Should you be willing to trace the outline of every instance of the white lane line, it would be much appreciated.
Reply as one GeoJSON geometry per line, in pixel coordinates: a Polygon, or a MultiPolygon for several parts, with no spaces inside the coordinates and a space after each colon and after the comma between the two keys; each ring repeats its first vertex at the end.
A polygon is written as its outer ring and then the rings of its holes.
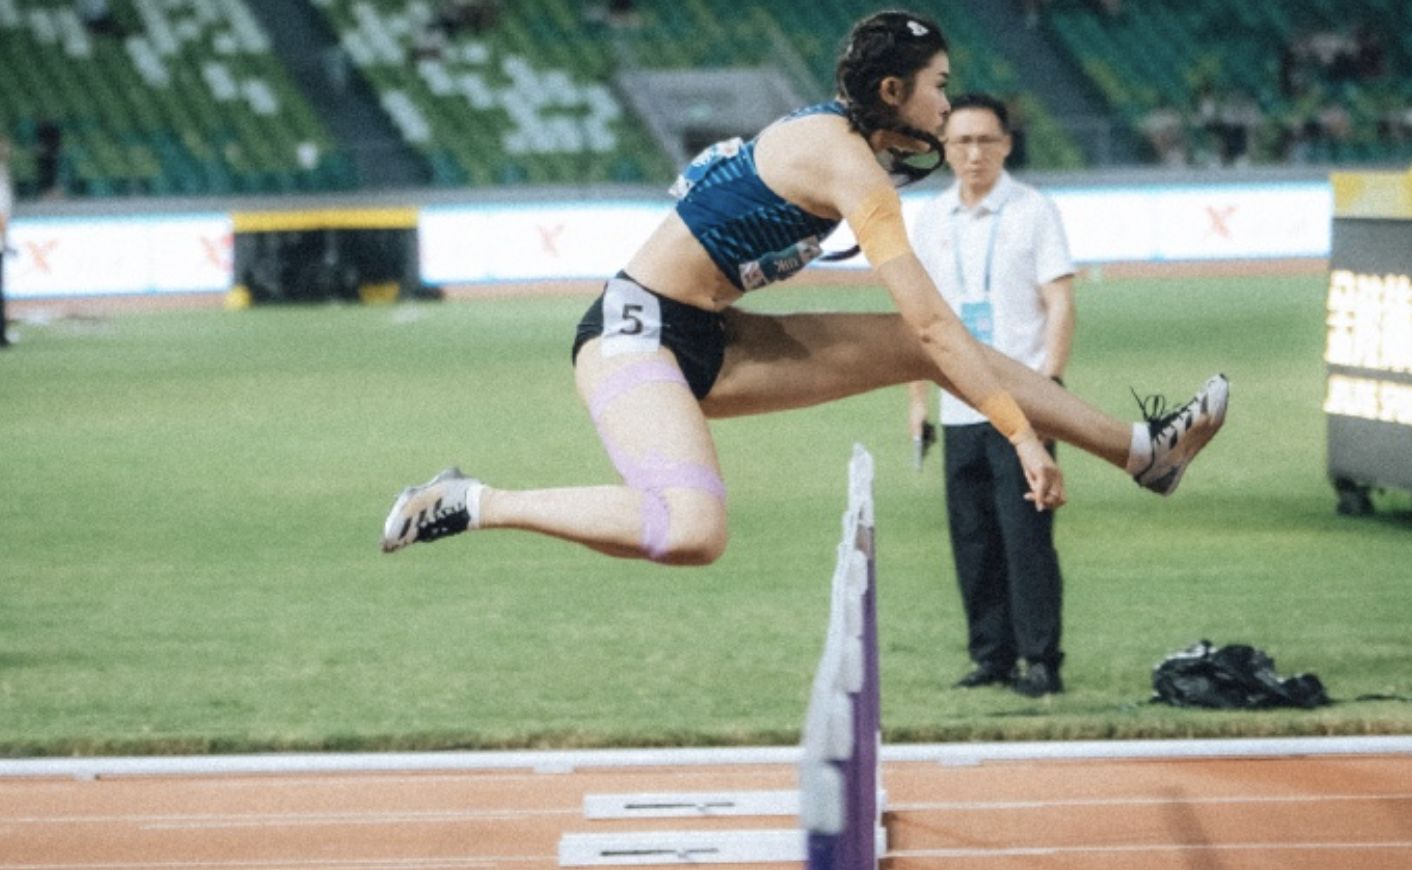
{"type": "MultiPolygon", "coordinates": [[[[591,777],[613,777],[612,770],[604,768],[571,771],[510,773],[466,771],[411,773],[351,773],[335,771],[325,774],[285,774],[261,771],[191,775],[203,791],[295,789],[313,787],[328,789],[356,788],[370,786],[412,786],[504,788],[520,785],[554,788],[556,778],[576,775],[591,777]]],[[[32,791],[72,789],[76,781],[95,786],[107,784],[150,784],[179,777],[186,779],[188,774],[145,773],[137,774],[102,773],[91,776],[7,777],[0,771],[0,795],[8,789],[23,788],[32,791]]],[[[753,788],[761,779],[744,777],[737,771],[716,771],[698,768],[665,769],[654,773],[654,779],[664,782],[744,783],[741,788],[753,788]]],[[[784,785],[793,783],[796,769],[782,766],[778,771],[766,769],[768,781],[784,785]]]]}
{"type": "Polygon", "coordinates": [[[310,868],[314,870],[436,870],[478,870],[514,864],[542,864],[556,860],[554,856],[448,856],[432,858],[333,859],[303,858],[250,860],[204,861],[197,860],[124,862],[51,863],[0,863],[0,870],[264,870],[268,868],[310,868]]]}
{"type": "MultiPolygon", "coordinates": [[[[749,747],[447,752],[341,753],[298,753],[262,755],[0,759],[0,777],[59,776],[82,779],[109,776],[275,773],[287,774],[494,770],[564,773],[591,768],[798,764],[799,746],[749,747]]],[[[881,762],[932,762],[948,765],[972,765],[987,761],[1146,758],[1150,759],[1268,757],[1387,754],[1412,755],[1412,735],[1371,736],[1105,741],[1050,741],[962,744],[889,744],[881,747],[881,762]]]]}
{"type": "Polygon", "coordinates": [[[1049,800],[987,801],[888,802],[888,813],[930,811],[1004,811],[1074,807],[1108,807],[1166,805],[1216,805],[1313,803],[1369,801],[1376,802],[1398,802],[1412,800],[1412,793],[1356,794],[1259,795],[1237,796],[1150,797],[1136,796],[1105,798],[1084,798],[1049,800]]]}
{"type": "Polygon", "coordinates": [[[484,811],[412,811],[382,812],[245,814],[241,813],[213,814],[122,814],[34,816],[0,818],[0,825],[94,825],[125,824],[137,826],[143,829],[247,827],[284,827],[309,825],[400,824],[410,823],[441,824],[474,821],[505,821],[522,822],[527,818],[550,817],[580,817],[581,809],[541,811],[488,810],[484,811]]]}
{"type": "Polygon", "coordinates": [[[1300,843],[1278,842],[1236,843],[1150,844],[1097,846],[1043,846],[987,849],[981,848],[949,848],[888,851],[885,856],[889,859],[912,858],[1006,858],[1084,854],[1125,854],[1203,851],[1259,851],[1269,853],[1276,852],[1297,851],[1412,850],[1412,841],[1373,841],[1369,842],[1306,842],[1300,843]]]}

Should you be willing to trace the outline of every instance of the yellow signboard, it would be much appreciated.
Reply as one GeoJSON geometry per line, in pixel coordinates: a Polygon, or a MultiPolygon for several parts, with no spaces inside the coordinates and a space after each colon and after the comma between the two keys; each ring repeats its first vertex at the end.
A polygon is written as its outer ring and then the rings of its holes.
{"type": "Polygon", "coordinates": [[[1379,218],[1412,219],[1412,168],[1405,172],[1390,172],[1332,173],[1331,179],[1334,201],[1334,218],[1379,218]]]}

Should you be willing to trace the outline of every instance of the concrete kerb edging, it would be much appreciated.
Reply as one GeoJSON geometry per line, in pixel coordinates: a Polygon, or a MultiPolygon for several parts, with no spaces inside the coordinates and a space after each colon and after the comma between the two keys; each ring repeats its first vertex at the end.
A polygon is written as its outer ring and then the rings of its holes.
{"type": "MultiPolygon", "coordinates": [[[[586,768],[624,767],[797,764],[801,753],[798,747],[723,747],[719,748],[676,748],[390,753],[305,753],[241,755],[0,759],[0,778],[47,777],[90,779],[130,776],[190,776],[213,775],[442,772],[526,769],[546,773],[567,773],[586,768]]],[[[1412,754],[1412,736],[1350,736],[1340,737],[1110,741],[1064,741],[884,745],[881,752],[882,763],[927,762],[950,766],[967,766],[991,761],[1228,758],[1412,754]]]]}

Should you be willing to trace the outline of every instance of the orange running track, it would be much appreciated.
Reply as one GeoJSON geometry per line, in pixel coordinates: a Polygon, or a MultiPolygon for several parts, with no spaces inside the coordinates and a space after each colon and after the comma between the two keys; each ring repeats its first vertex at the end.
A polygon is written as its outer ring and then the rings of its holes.
{"type": "MultiPolygon", "coordinates": [[[[409,870],[555,867],[562,833],[795,826],[792,818],[719,818],[606,821],[584,819],[583,800],[587,794],[793,789],[796,782],[791,749],[571,753],[480,753],[403,756],[281,756],[198,759],[69,759],[0,762],[0,870],[127,870],[268,870],[409,870]]],[[[1412,738],[1353,738],[1328,741],[1179,741],[1102,744],[1015,744],[884,747],[883,785],[887,792],[888,870],[932,868],[1152,868],[1354,868],[1372,870],[1412,867],[1412,738]]]]}

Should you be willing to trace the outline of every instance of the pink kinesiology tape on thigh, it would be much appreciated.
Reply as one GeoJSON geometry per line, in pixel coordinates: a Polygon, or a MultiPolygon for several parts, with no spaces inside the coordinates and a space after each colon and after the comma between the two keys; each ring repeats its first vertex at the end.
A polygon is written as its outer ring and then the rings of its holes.
{"type": "Polygon", "coordinates": [[[677,367],[663,360],[652,359],[621,368],[609,375],[597,388],[589,400],[589,413],[596,423],[608,405],[623,395],[644,384],[651,383],[677,383],[687,385],[685,378],[677,367]]]}
{"type": "Polygon", "coordinates": [[[642,550],[651,560],[658,561],[665,557],[669,546],[670,508],[663,491],[669,488],[686,488],[704,491],[724,501],[726,492],[724,483],[713,469],[693,463],[675,462],[652,451],[642,461],[623,452],[605,431],[601,419],[605,410],[613,401],[641,385],[651,383],[687,383],[678,368],[662,360],[651,360],[623,368],[612,374],[599,386],[590,399],[589,410],[612,462],[627,486],[640,492],[642,496],[642,550]]]}

